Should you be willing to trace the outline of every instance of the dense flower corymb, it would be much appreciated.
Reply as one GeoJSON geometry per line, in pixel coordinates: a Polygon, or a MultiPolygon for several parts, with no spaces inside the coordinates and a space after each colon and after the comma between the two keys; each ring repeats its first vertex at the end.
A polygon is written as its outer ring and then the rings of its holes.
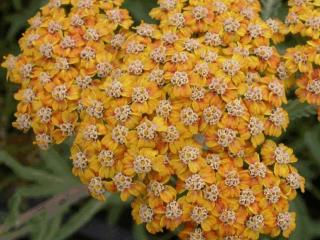
{"type": "MultiPolygon", "coordinates": [[[[71,149],[72,171],[85,184],[93,197],[104,201],[105,192],[118,192],[123,201],[132,199],[132,214],[137,223],[144,223],[151,234],[168,230],[173,231],[181,225],[185,226],[179,235],[181,239],[258,239],[260,234],[288,237],[295,227],[295,213],[289,212],[289,202],[294,199],[299,188],[304,192],[304,179],[292,165],[297,161],[291,148],[271,141],[269,137],[279,137],[287,128],[289,121],[288,114],[282,106],[287,103],[286,84],[297,69],[304,73],[311,69],[313,59],[317,59],[317,55],[310,55],[317,42],[312,40],[308,49],[289,50],[283,59],[272,44],[284,40],[285,25],[276,19],[263,20],[260,16],[261,5],[258,0],[159,0],[159,7],[151,10],[151,16],[160,21],[158,25],[141,22],[137,27],[129,28],[132,22],[126,10],[120,9],[121,1],[51,1],[30,21],[31,25],[20,42],[22,53],[16,57],[9,55],[3,65],[8,69],[8,78],[22,87],[14,97],[19,101],[14,126],[24,131],[32,128],[36,135],[36,144],[45,149],[52,143],[60,143],[69,136],[76,135],[71,149]]],[[[319,91],[316,69],[313,74],[301,78],[297,92],[299,97],[318,105],[317,95],[319,91]]]]}

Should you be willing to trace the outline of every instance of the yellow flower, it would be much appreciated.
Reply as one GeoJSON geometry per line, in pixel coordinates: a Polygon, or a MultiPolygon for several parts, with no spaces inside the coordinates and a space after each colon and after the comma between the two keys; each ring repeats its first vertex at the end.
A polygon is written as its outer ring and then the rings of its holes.
{"type": "Polygon", "coordinates": [[[275,175],[283,177],[287,177],[291,168],[290,163],[293,163],[297,161],[297,159],[293,154],[293,149],[289,148],[282,144],[276,145],[273,141],[269,140],[268,139],[262,147],[261,152],[263,162],[267,165],[275,164],[274,165],[274,171],[275,175]]]}
{"type": "Polygon", "coordinates": [[[135,180],[132,178],[123,174],[122,172],[118,172],[112,179],[112,181],[107,181],[104,185],[107,191],[112,192],[120,192],[120,199],[123,201],[127,201],[130,196],[132,196],[137,197],[141,195],[145,192],[146,188],[145,184],[140,181],[135,180]]]}
{"type": "Polygon", "coordinates": [[[74,134],[77,123],[78,118],[77,113],[73,112],[65,111],[63,112],[57,112],[53,114],[52,119],[52,123],[55,127],[55,129],[53,132],[53,138],[57,144],[61,143],[62,142],[68,137],[72,136],[74,134]]]}
{"type": "Polygon", "coordinates": [[[289,235],[292,233],[296,226],[295,220],[296,218],[296,213],[292,212],[282,211],[284,212],[280,212],[275,216],[276,220],[276,226],[278,227],[271,232],[271,236],[278,236],[282,230],[283,237],[289,238],[289,235]]]}
{"type": "Polygon", "coordinates": [[[160,160],[161,156],[157,155],[157,151],[154,150],[150,148],[132,148],[128,149],[122,161],[123,163],[123,173],[128,176],[132,177],[137,176],[139,180],[143,180],[149,172],[150,173],[153,169],[153,163],[160,160]]]}
{"type": "Polygon", "coordinates": [[[134,114],[151,114],[155,109],[163,95],[162,91],[160,90],[159,89],[155,83],[147,81],[146,79],[141,80],[137,82],[134,82],[124,78],[123,81],[123,88],[125,89],[123,95],[129,98],[130,96],[133,103],[131,104],[131,108],[134,114]]]}
{"type": "Polygon", "coordinates": [[[267,112],[268,118],[265,125],[265,133],[270,136],[274,136],[279,137],[282,133],[288,127],[289,121],[288,113],[282,108],[275,108],[270,111],[267,112]]]}
{"type": "Polygon", "coordinates": [[[274,19],[270,18],[266,20],[266,23],[269,27],[271,31],[272,35],[272,41],[275,43],[273,44],[278,44],[284,41],[285,39],[286,31],[287,31],[286,27],[284,23],[277,19],[274,19]]]}
{"type": "Polygon", "coordinates": [[[320,74],[320,69],[315,69],[307,75],[305,74],[300,78],[297,81],[298,89],[296,90],[296,94],[300,101],[305,102],[303,101],[307,101],[307,103],[312,104],[319,106],[320,104],[320,91],[318,91],[318,84],[320,84],[319,78],[320,74]]]}
{"type": "Polygon", "coordinates": [[[154,234],[158,232],[162,231],[161,222],[160,224],[161,219],[161,215],[157,214],[156,209],[155,210],[147,205],[144,201],[140,199],[135,199],[137,200],[133,201],[131,205],[132,209],[132,215],[135,220],[138,224],[144,223],[146,224],[146,228],[150,233],[154,234]]]}
{"type": "Polygon", "coordinates": [[[187,217],[185,221],[191,222],[195,225],[199,225],[203,231],[208,232],[208,231],[216,229],[216,226],[217,220],[215,216],[212,208],[210,208],[206,205],[202,204],[200,198],[199,200],[195,200],[190,202],[186,199],[186,201],[183,201],[183,210],[185,213],[187,217]]]}
{"type": "Polygon", "coordinates": [[[99,141],[93,145],[89,145],[88,150],[90,152],[92,157],[89,160],[89,164],[92,169],[103,179],[113,178],[116,174],[116,173],[122,171],[123,167],[122,158],[123,160],[124,154],[124,148],[119,146],[117,146],[113,145],[106,142],[99,141]]]}
{"type": "Polygon", "coordinates": [[[204,160],[201,155],[201,147],[198,143],[191,139],[186,141],[185,140],[185,145],[181,147],[178,151],[178,155],[174,156],[174,158],[170,160],[170,163],[178,176],[182,176],[188,172],[195,173],[199,171],[205,164],[204,160]]]}
{"type": "Polygon", "coordinates": [[[25,132],[32,129],[35,134],[34,143],[45,150],[51,144],[63,142],[67,137],[75,135],[71,149],[72,171],[88,188],[89,193],[98,200],[104,201],[106,192],[119,193],[122,201],[132,200],[132,216],[137,223],[145,224],[148,231],[153,234],[167,230],[173,231],[183,224],[183,229],[178,236],[185,239],[258,239],[260,235],[276,236],[281,233],[287,238],[295,226],[295,215],[288,212],[289,204],[295,197],[299,188],[304,191],[305,180],[291,164],[297,161],[291,149],[282,144],[278,145],[267,138],[280,136],[289,125],[288,114],[282,106],[287,103],[286,91],[294,85],[296,74],[304,73],[298,81],[296,93],[301,100],[320,107],[317,64],[319,55],[316,6],[320,6],[317,1],[289,1],[290,9],[285,25],[274,19],[263,20],[260,16],[261,6],[259,0],[158,0],[160,6],[151,11],[151,16],[159,20],[159,24],[150,24],[143,22],[131,28],[133,22],[127,10],[119,8],[124,0],[93,1],[89,0],[51,0],[30,22],[30,26],[20,41],[21,54],[16,57],[9,55],[2,64],[8,71],[7,76],[10,81],[19,84],[19,89],[15,95],[18,105],[13,126],[25,132]],[[287,32],[302,34],[314,38],[305,45],[289,49],[282,57],[272,44],[282,42],[287,32]]]}
{"type": "Polygon", "coordinates": [[[312,64],[314,57],[314,51],[312,47],[303,46],[299,45],[301,46],[296,46],[295,48],[291,48],[287,49],[285,54],[283,58],[286,60],[286,66],[290,73],[294,73],[298,71],[298,70],[303,73],[312,71],[312,64]]]}
{"type": "Polygon", "coordinates": [[[301,188],[301,192],[305,192],[305,179],[301,176],[300,176],[298,172],[295,168],[291,167],[290,169],[290,173],[286,176],[286,178],[282,180],[281,184],[281,188],[285,195],[291,200],[295,198],[297,194],[297,190],[301,188]]]}
{"type": "Polygon", "coordinates": [[[82,182],[87,183],[88,183],[90,179],[94,177],[95,175],[94,169],[92,169],[89,165],[89,160],[91,156],[89,154],[88,150],[88,146],[85,146],[81,145],[81,147],[78,145],[74,145],[71,149],[71,157],[73,165],[72,172],[74,175],[79,177],[82,182]]]}

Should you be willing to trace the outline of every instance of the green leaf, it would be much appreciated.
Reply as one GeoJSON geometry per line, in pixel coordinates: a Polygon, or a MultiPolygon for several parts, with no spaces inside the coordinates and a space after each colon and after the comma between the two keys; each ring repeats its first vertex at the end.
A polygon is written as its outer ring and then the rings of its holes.
{"type": "Polygon", "coordinates": [[[63,219],[63,215],[64,214],[60,213],[50,221],[50,225],[48,230],[46,234],[46,240],[55,240],[57,236],[57,234],[61,225],[62,219],[63,219]]]}
{"type": "Polygon", "coordinates": [[[65,184],[64,180],[60,177],[52,175],[45,171],[38,169],[21,165],[21,164],[12,157],[6,152],[4,151],[0,151],[0,163],[4,164],[14,171],[15,174],[21,178],[27,180],[32,180],[38,182],[43,182],[56,183],[65,184]]]}
{"type": "Polygon", "coordinates": [[[8,233],[6,233],[2,235],[0,235],[0,239],[7,240],[16,240],[21,238],[19,237],[26,235],[29,231],[30,233],[31,227],[29,224],[22,227],[23,228],[18,229],[15,231],[8,233]]]}
{"type": "Polygon", "coordinates": [[[46,197],[54,195],[61,192],[65,190],[67,186],[61,185],[60,184],[60,188],[57,188],[53,186],[49,187],[46,185],[33,185],[31,186],[18,188],[14,194],[10,199],[9,204],[9,214],[6,220],[6,224],[15,224],[19,215],[19,210],[22,199],[27,197],[31,198],[42,197],[46,197]]]}
{"type": "Polygon", "coordinates": [[[284,54],[288,48],[292,48],[298,45],[305,45],[309,38],[303,37],[299,35],[288,34],[287,36],[286,34],[286,38],[284,42],[280,42],[282,43],[276,45],[277,50],[282,54],[284,54]]]}
{"type": "Polygon", "coordinates": [[[157,6],[157,4],[155,0],[126,0],[123,6],[123,7],[128,9],[130,13],[133,17],[136,23],[137,24],[138,24],[143,20],[144,22],[151,23],[156,23],[156,21],[152,19],[149,15],[150,10],[155,7],[157,6]]]}
{"type": "Polygon", "coordinates": [[[290,120],[292,121],[301,118],[305,117],[309,117],[316,114],[316,110],[315,107],[306,103],[302,103],[298,100],[292,100],[294,101],[289,101],[287,105],[285,105],[285,109],[289,114],[290,120]]]}
{"type": "Polygon", "coordinates": [[[305,204],[300,196],[298,196],[293,202],[291,206],[293,211],[294,210],[297,214],[297,226],[294,232],[291,236],[290,239],[295,240],[300,240],[302,239],[307,240],[311,240],[315,238],[316,236],[320,236],[320,231],[318,230],[320,225],[320,221],[315,221],[311,219],[309,215],[305,204]]]}
{"type": "MultiPolygon", "coordinates": [[[[36,169],[29,167],[23,166],[17,161],[4,151],[0,151],[0,163],[3,163],[13,170],[15,174],[24,179],[33,181],[35,183],[25,186],[18,188],[14,194],[11,198],[9,202],[9,212],[8,216],[5,221],[5,224],[9,226],[14,226],[18,223],[19,211],[21,203],[23,198],[37,198],[50,197],[64,192],[80,183],[74,179],[70,173],[66,176],[56,176],[46,171],[36,169]]],[[[65,171],[64,168],[56,168],[53,162],[49,164],[51,170],[61,173],[63,171],[65,171]]],[[[58,212],[64,209],[65,210],[70,203],[66,202],[61,205],[57,211],[58,212]]],[[[54,159],[47,159],[47,161],[59,161],[56,158],[59,156],[53,152],[51,152],[54,159]]],[[[33,216],[37,218],[37,215],[33,216]]],[[[64,161],[61,159],[59,160],[64,161]]]]}
{"type": "Polygon", "coordinates": [[[319,168],[320,166],[320,147],[319,127],[316,127],[311,130],[306,132],[304,136],[304,141],[309,152],[314,161],[314,163],[318,165],[319,168]]]}
{"type": "Polygon", "coordinates": [[[283,12],[286,6],[284,2],[280,0],[261,0],[262,6],[262,12],[261,14],[264,19],[267,19],[271,17],[279,17],[280,13],[284,14],[283,12]]]}
{"type": "Polygon", "coordinates": [[[66,159],[59,154],[53,147],[52,147],[45,151],[40,151],[40,156],[44,159],[45,163],[49,170],[58,175],[65,176],[69,177],[72,176],[71,171],[71,167],[67,164],[68,159],[66,159]]]}
{"type": "Polygon", "coordinates": [[[79,229],[81,227],[87,223],[103,206],[105,204],[94,199],[90,199],[85,203],[79,211],[70,218],[68,222],[64,224],[60,231],[59,230],[57,234],[55,240],[61,240],[66,239],[79,229]]]}
{"type": "Polygon", "coordinates": [[[30,224],[32,226],[31,235],[31,239],[34,240],[41,240],[46,239],[46,234],[48,227],[49,222],[48,218],[46,214],[41,214],[34,218],[30,224]]]}
{"type": "Polygon", "coordinates": [[[28,19],[35,14],[44,3],[47,3],[47,0],[31,0],[27,7],[21,11],[17,12],[14,14],[10,15],[5,18],[6,21],[11,24],[9,29],[6,35],[6,39],[10,41],[16,41],[14,40],[16,36],[22,29],[26,27],[28,19]]]}
{"type": "Polygon", "coordinates": [[[133,227],[133,238],[136,240],[148,240],[148,235],[145,228],[144,224],[135,224],[133,227]]]}
{"type": "Polygon", "coordinates": [[[125,209],[124,206],[123,206],[113,205],[115,206],[108,207],[109,211],[107,220],[108,224],[113,225],[115,225],[119,219],[122,213],[125,209]]]}
{"type": "Polygon", "coordinates": [[[15,10],[18,11],[22,9],[22,5],[21,0],[12,0],[12,3],[15,10]]]}

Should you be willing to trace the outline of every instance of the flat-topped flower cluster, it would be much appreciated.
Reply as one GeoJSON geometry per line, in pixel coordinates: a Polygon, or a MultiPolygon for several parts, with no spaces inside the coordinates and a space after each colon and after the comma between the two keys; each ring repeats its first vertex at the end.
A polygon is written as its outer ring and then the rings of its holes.
{"type": "MultiPolygon", "coordinates": [[[[59,144],[70,136],[74,136],[71,157],[74,175],[87,185],[92,196],[103,201],[107,192],[118,192],[123,201],[132,199],[132,214],[137,223],[145,223],[148,231],[153,234],[167,230],[173,231],[182,225],[183,229],[179,234],[181,239],[195,240],[214,239],[234,240],[239,239],[258,239],[260,234],[288,237],[295,227],[295,213],[289,211],[289,204],[295,197],[298,189],[304,190],[304,179],[293,165],[297,160],[291,148],[273,141],[285,131],[289,123],[288,114],[282,106],[287,103],[286,90],[297,70],[307,74],[298,81],[297,95],[312,104],[320,105],[320,89],[319,70],[314,69],[315,64],[319,64],[319,55],[310,55],[308,51],[319,52],[319,31],[311,31],[304,27],[297,31],[315,38],[300,49],[289,50],[284,56],[280,55],[274,45],[284,40],[285,34],[296,29],[288,19],[295,8],[307,8],[319,16],[318,1],[289,1],[292,7],[285,24],[277,19],[263,20],[260,16],[261,6],[258,0],[159,0],[159,6],[149,13],[159,24],[141,23],[135,27],[127,10],[120,8],[123,1],[99,0],[52,0],[30,21],[30,26],[19,42],[22,52],[17,56],[8,55],[3,65],[8,69],[8,78],[21,86],[14,98],[19,101],[14,126],[26,133],[31,128],[35,135],[35,143],[45,150],[52,144],[59,144]]],[[[303,23],[309,25],[307,18],[303,23]]]]}
{"type": "Polygon", "coordinates": [[[308,39],[307,44],[298,46],[288,49],[284,57],[288,72],[292,79],[298,76],[296,94],[302,102],[306,102],[317,107],[318,109],[318,118],[320,121],[320,44],[320,0],[291,0],[289,3],[289,12],[285,21],[288,27],[287,31],[293,34],[300,34],[308,39]]]}

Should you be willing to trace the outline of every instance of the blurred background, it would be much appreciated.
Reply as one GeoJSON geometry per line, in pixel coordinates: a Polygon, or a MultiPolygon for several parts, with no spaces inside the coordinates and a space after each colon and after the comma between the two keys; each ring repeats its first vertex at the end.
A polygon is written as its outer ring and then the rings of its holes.
{"type": "MultiPolygon", "coordinates": [[[[57,240],[67,239],[76,240],[112,240],[177,239],[174,233],[166,233],[156,236],[150,236],[144,231],[144,227],[133,224],[129,207],[129,203],[121,203],[117,196],[109,198],[107,203],[101,203],[88,197],[80,184],[71,174],[69,156],[69,142],[44,152],[32,145],[32,136],[17,131],[11,127],[16,106],[13,96],[18,87],[7,81],[4,69],[0,69],[0,240],[20,239],[57,240]],[[50,211],[45,214],[41,210],[49,207],[50,211]],[[71,189],[72,197],[65,195],[71,189]]],[[[292,101],[286,107],[290,113],[291,121],[290,127],[284,136],[279,140],[294,148],[299,159],[298,168],[300,172],[306,179],[307,189],[305,194],[299,195],[292,205],[292,210],[296,211],[298,216],[297,229],[290,238],[294,240],[320,240],[320,125],[316,119],[315,110],[311,107],[292,101]]],[[[7,53],[19,53],[17,41],[27,26],[27,20],[35,14],[39,8],[47,2],[46,0],[0,0],[0,62],[7,53]]],[[[125,5],[130,11],[137,24],[142,19],[147,22],[152,22],[148,15],[149,10],[156,5],[156,0],[126,0],[125,5]]],[[[287,7],[286,1],[274,0],[266,0],[262,2],[272,7],[263,12],[263,17],[276,16],[282,18],[286,15],[287,7]]],[[[286,42],[278,46],[280,51],[284,51],[287,47],[295,45],[304,40],[293,36],[288,36],[286,42]]],[[[265,240],[270,238],[261,237],[265,240]]]]}

